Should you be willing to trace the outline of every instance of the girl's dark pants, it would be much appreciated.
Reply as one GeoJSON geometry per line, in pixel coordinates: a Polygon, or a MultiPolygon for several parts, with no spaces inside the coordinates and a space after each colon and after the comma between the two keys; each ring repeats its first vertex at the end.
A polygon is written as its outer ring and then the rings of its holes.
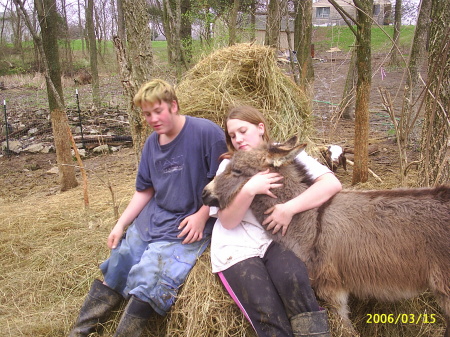
{"type": "Polygon", "coordinates": [[[271,336],[293,336],[290,318],[300,313],[318,311],[319,307],[314,293],[311,287],[305,264],[291,251],[284,248],[279,244],[272,241],[263,258],[256,257],[245,260],[236,264],[219,274],[222,281],[230,294],[247,317],[257,333],[258,337],[271,336]]]}

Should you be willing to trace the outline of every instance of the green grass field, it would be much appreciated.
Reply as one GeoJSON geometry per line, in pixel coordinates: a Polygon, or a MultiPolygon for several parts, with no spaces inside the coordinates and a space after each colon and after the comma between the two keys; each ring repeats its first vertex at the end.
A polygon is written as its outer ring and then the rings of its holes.
{"type": "MultiPolygon", "coordinates": [[[[333,27],[314,27],[314,34],[317,38],[312,42],[316,45],[316,50],[325,50],[333,47],[337,47],[343,51],[348,51],[354,44],[355,38],[353,33],[348,26],[337,26],[333,27]]],[[[372,26],[372,52],[379,52],[388,51],[392,44],[393,26],[372,26]]],[[[414,34],[415,26],[401,26],[399,46],[402,50],[406,48],[409,50],[414,34]]]]}
{"type": "MultiPolygon", "coordinates": [[[[314,27],[313,32],[313,43],[317,52],[323,52],[333,47],[337,47],[346,53],[354,44],[354,35],[348,26],[335,26],[333,27],[314,27]]],[[[25,73],[32,71],[32,65],[34,62],[34,51],[32,41],[27,41],[23,43],[23,57],[14,51],[12,45],[4,45],[5,52],[3,57],[9,61],[0,64],[0,75],[9,75],[25,73]],[[7,66],[10,62],[13,66],[11,67],[7,66]]],[[[372,31],[372,53],[384,52],[388,52],[392,45],[393,26],[373,26],[372,31]]],[[[80,39],[71,41],[71,46],[74,56],[74,69],[89,67],[89,59],[86,47],[80,39]],[[84,54],[81,52],[84,48],[84,54]]],[[[415,26],[401,26],[399,46],[403,54],[407,54],[409,50],[414,34],[415,26]]],[[[167,41],[152,41],[152,44],[155,62],[163,63],[167,63],[167,41]]],[[[216,40],[211,42],[209,47],[202,46],[200,41],[194,41],[193,46],[194,62],[201,55],[208,53],[212,46],[220,45],[226,42],[226,38],[219,36],[216,40]]],[[[103,60],[115,60],[115,53],[112,41],[103,41],[99,44],[100,52],[103,60]]],[[[60,45],[60,55],[63,63],[65,43],[61,40],[60,45]]]]}
{"type": "MultiPolygon", "coordinates": [[[[343,51],[348,51],[354,44],[355,39],[353,33],[348,26],[335,26],[333,27],[314,27],[313,42],[317,50],[326,50],[332,47],[337,47],[343,51]]],[[[372,26],[372,53],[388,51],[392,44],[393,26],[372,26]]],[[[409,50],[414,34],[415,26],[401,26],[399,47],[404,51],[409,50]]],[[[162,60],[167,60],[166,50],[167,46],[167,41],[152,41],[153,50],[156,56],[162,60]]],[[[82,46],[81,40],[73,40],[71,46],[74,51],[82,51],[82,46]]],[[[106,48],[113,48],[112,41],[106,41],[106,48]]],[[[199,42],[194,41],[195,50],[202,47],[199,42]]]]}

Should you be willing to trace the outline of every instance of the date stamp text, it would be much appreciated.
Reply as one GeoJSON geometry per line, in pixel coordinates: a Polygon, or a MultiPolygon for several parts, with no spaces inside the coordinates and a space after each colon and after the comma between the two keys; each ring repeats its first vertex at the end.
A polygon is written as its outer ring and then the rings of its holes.
{"type": "Polygon", "coordinates": [[[417,324],[415,325],[422,324],[432,324],[436,322],[436,314],[409,314],[403,313],[405,314],[366,314],[366,323],[369,324],[417,324]]]}

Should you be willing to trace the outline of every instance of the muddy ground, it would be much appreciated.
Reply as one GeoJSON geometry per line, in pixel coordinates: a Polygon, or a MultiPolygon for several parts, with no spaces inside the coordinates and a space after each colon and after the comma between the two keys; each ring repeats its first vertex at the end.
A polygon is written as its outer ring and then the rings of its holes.
{"type": "MultiPolygon", "coordinates": [[[[399,180],[398,164],[399,160],[393,124],[382,103],[378,88],[382,87],[389,91],[393,99],[396,111],[400,112],[402,95],[403,69],[390,69],[380,66],[385,60],[386,55],[375,55],[373,59],[373,73],[370,106],[370,142],[378,149],[369,159],[370,169],[382,179],[382,184],[370,175],[369,182],[371,188],[398,187],[399,180]]],[[[341,99],[348,67],[348,54],[340,53],[316,55],[314,62],[315,80],[315,97],[313,105],[314,118],[317,132],[314,140],[317,145],[336,144],[347,147],[354,147],[354,122],[350,120],[341,120],[336,122],[337,105],[341,99]]],[[[37,193],[53,194],[58,192],[58,175],[47,172],[56,164],[56,153],[36,154],[22,152],[18,155],[3,155],[0,159],[0,200],[12,200],[37,193]]],[[[20,110],[21,114],[33,119],[36,112],[42,110],[45,102],[45,92],[42,88],[42,98],[38,102],[35,88],[17,87],[1,91],[1,98],[9,102],[8,113],[14,113],[15,109],[20,110]]],[[[118,78],[103,76],[101,80],[101,88],[108,100],[101,114],[106,115],[105,120],[112,120],[120,115],[126,117],[126,104],[123,100],[121,84],[118,78]],[[112,118],[107,117],[114,114],[112,118]]],[[[129,156],[119,156],[126,159],[124,163],[113,155],[114,160],[108,155],[95,155],[90,152],[84,162],[89,167],[97,167],[111,161],[108,165],[121,172],[120,166],[129,166],[129,156]]],[[[352,169],[350,165],[346,171],[339,167],[337,174],[345,186],[350,186],[352,169]]],[[[79,87],[80,96],[84,98],[82,109],[89,110],[90,85],[79,87]]],[[[420,155],[417,150],[418,146],[417,140],[411,145],[409,161],[420,155]]],[[[76,116],[76,107],[74,99],[71,95],[66,101],[71,109],[71,114],[76,116]]],[[[105,122],[99,128],[99,132],[107,131],[108,127],[105,122]]],[[[413,185],[415,172],[411,171],[409,183],[413,185]]],[[[133,151],[126,144],[120,151],[133,151]]],[[[96,123],[101,124],[96,116],[96,123]]],[[[76,87],[71,87],[72,92],[76,87]]]]}

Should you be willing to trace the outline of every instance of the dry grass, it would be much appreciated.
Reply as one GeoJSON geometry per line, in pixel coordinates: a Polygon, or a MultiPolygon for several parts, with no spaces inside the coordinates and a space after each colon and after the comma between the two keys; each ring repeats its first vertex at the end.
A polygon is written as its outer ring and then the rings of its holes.
{"type": "Polygon", "coordinates": [[[248,44],[238,44],[231,47],[220,49],[204,58],[186,74],[177,88],[181,109],[184,114],[205,117],[223,126],[223,120],[230,106],[242,104],[251,105],[261,110],[268,121],[273,138],[282,141],[296,134],[302,140],[307,141],[311,131],[311,114],[306,103],[306,97],[291,79],[287,77],[277,65],[274,49],[263,46],[248,44]]]}
{"type": "MultiPolygon", "coordinates": [[[[0,76],[0,82],[3,82],[6,88],[10,89],[15,88],[21,88],[25,87],[30,88],[34,88],[42,90],[46,88],[45,81],[45,77],[40,73],[33,74],[24,74],[16,75],[0,76]]],[[[61,77],[63,87],[72,87],[75,85],[72,78],[61,77]]]]}
{"type": "MultiPolygon", "coordinates": [[[[128,202],[134,188],[135,173],[130,163],[133,159],[130,148],[123,154],[119,153],[110,156],[109,173],[102,166],[88,160],[86,165],[91,169],[89,173],[89,210],[84,208],[82,187],[61,194],[47,195],[45,190],[19,201],[3,202],[0,206],[2,217],[0,223],[2,234],[0,240],[2,282],[0,302],[0,336],[66,336],[73,322],[93,280],[101,276],[98,266],[109,254],[106,244],[106,238],[115,222],[114,213],[108,188],[104,182],[110,181],[122,212],[128,202]]],[[[179,295],[179,299],[167,319],[156,317],[149,325],[148,336],[208,336],[212,331],[214,336],[250,336],[249,326],[231,299],[227,296],[218,280],[210,271],[209,253],[205,253],[200,259],[179,295]]],[[[117,322],[118,313],[104,329],[104,336],[112,335],[117,322]]]]}
{"type": "MultiPolygon", "coordinates": [[[[109,190],[97,177],[89,173],[89,185],[90,207],[85,211],[83,204],[83,193],[80,187],[62,194],[48,195],[43,191],[19,201],[1,202],[0,207],[2,217],[0,221],[1,234],[0,239],[1,296],[0,301],[0,336],[51,337],[66,336],[77,315],[78,311],[93,280],[101,275],[97,267],[109,254],[105,241],[115,221],[109,190]]],[[[200,259],[181,290],[178,300],[167,318],[156,317],[149,325],[146,337],[179,336],[254,336],[251,328],[211,271],[209,254],[205,253],[200,259]]],[[[352,301],[352,319],[363,336],[371,337],[440,336],[443,331],[443,318],[437,310],[434,301],[426,294],[418,298],[393,304],[386,304],[370,301],[352,301]],[[436,324],[366,324],[369,313],[396,314],[436,314],[436,324]]],[[[133,156],[130,149],[106,157],[100,161],[108,160],[109,173],[98,160],[87,160],[86,165],[105,181],[110,180],[122,212],[131,196],[134,186],[134,171],[133,156]]],[[[118,320],[120,310],[105,327],[103,336],[112,336],[118,320]]],[[[338,320],[334,316],[330,320],[334,336],[341,336],[338,320]]]]}
{"type": "MultiPolygon", "coordinates": [[[[88,168],[90,207],[85,211],[83,204],[83,190],[79,187],[62,194],[50,195],[45,187],[21,200],[0,199],[0,266],[1,270],[0,307],[0,336],[66,336],[94,279],[101,276],[97,266],[109,255],[105,240],[115,222],[114,213],[108,188],[98,177],[105,181],[110,180],[122,213],[134,190],[135,166],[130,149],[115,154],[85,161],[88,168]]],[[[309,114],[304,108],[304,97],[276,66],[272,50],[260,46],[238,45],[209,55],[189,72],[179,86],[180,100],[183,113],[210,118],[220,123],[229,105],[240,103],[251,104],[261,109],[269,119],[274,137],[281,140],[295,134],[302,136],[309,135],[309,114]]],[[[251,328],[210,270],[209,254],[205,253],[190,274],[172,310],[166,318],[155,317],[150,323],[146,336],[156,337],[167,336],[254,336],[251,328]]],[[[443,334],[443,318],[434,302],[426,294],[418,298],[394,304],[385,304],[367,301],[353,301],[351,305],[353,322],[364,337],[406,336],[433,337],[443,334]],[[367,314],[391,314],[436,315],[436,324],[367,324],[367,314]]],[[[105,327],[103,336],[111,336],[116,326],[120,310],[105,327]]],[[[332,336],[341,336],[338,319],[331,317],[332,336]]]]}

